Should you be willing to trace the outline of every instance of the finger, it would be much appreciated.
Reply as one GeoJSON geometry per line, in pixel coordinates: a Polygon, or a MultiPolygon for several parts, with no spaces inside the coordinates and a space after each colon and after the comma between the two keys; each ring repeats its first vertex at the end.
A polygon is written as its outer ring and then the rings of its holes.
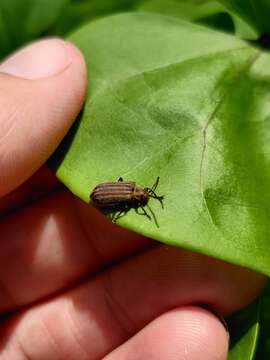
{"type": "Polygon", "coordinates": [[[5,216],[13,211],[15,211],[33,203],[54,192],[64,188],[63,186],[51,172],[46,165],[44,165],[39,169],[24,183],[13,191],[9,193],[0,199],[0,217],[5,216]]]}
{"type": "Polygon", "coordinates": [[[106,360],[127,360],[131,359],[172,360],[223,360],[227,359],[228,345],[228,335],[224,327],[218,319],[212,314],[198,307],[185,307],[175,309],[162,315],[154,320],[133,337],[110,354],[103,359],[106,360]]]}
{"type": "Polygon", "coordinates": [[[84,61],[78,50],[70,44],[62,40],[56,39],[49,39],[32,44],[17,53],[0,65],[0,105],[1,109],[0,120],[0,151],[1,155],[0,162],[1,173],[0,182],[0,197],[16,188],[34,173],[45,161],[55,149],[80,110],[84,97],[86,85],[86,70],[84,61]]]}
{"type": "Polygon", "coordinates": [[[100,359],[139,331],[149,323],[162,314],[174,308],[196,303],[208,303],[212,307],[223,311],[227,314],[231,313],[251,302],[259,294],[267,280],[264,277],[249,270],[220,262],[203,256],[178,249],[160,247],[148,251],[94,278],[88,282],[58,297],[25,312],[12,327],[6,329],[11,336],[7,335],[4,346],[9,343],[13,349],[19,346],[17,341],[31,359],[36,357],[41,348],[45,359],[49,358],[58,359],[60,354],[69,354],[70,358],[91,359],[100,359]],[[51,342],[58,345],[52,347],[51,342]]]}
{"type": "Polygon", "coordinates": [[[53,193],[53,195],[31,206],[4,218],[0,223],[0,233],[3,240],[0,244],[0,311],[7,311],[40,299],[73,284],[84,276],[93,274],[109,264],[151,245],[152,241],[114,225],[94,209],[88,205],[76,199],[69,192],[53,193]]]}
{"type": "Polygon", "coordinates": [[[206,304],[224,315],[228,315],[252,302],[264,288],[267,278],[263,275],[242,267],[223,262],[219,260],[178,248],[161,246],[131,259],[121,267],[117,267],[110,272],[104,275],[104,282],[111,301],[118,305],[124,311],[128,313],[128,309],[132,309],[131,320],[141,323],[149,322],[157,310],[162,312],[180,305],[191,304],[206,304]],[[137,294],[143,294],[143,302],[137,301],[137,294]],[[149,304],[149,308],[145,308],[145,303],[149,304]],[[223,296],[226,291],[226,297],[223,296]]]}

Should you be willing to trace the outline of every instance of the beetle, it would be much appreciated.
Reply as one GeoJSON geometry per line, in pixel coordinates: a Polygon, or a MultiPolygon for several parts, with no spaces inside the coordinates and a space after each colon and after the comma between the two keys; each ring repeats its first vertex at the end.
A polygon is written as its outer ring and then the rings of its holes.
{"type": "Polygon", "coordinates": [[[151,213],[157,227],[158,225],[155,215],[148,205],[149,198],[153,198],[158,200],[163,208],[163,202],[164,196],[158,196],[155,191],[159,183],[159,176],[152,187],[141,188],[133,181],[123,181],[123,177],[120,177],[117,182],[112,182],[102,183],[96,186],[89,196],[94,206],[106,213],[112,213],[111,221],[115,223],[119,218],[123,216],[132,208],[140,215],[145,215],[150,220],[152,219],[145,209],[146,205],[151,213]],[[138,212],[138,208],[142,209],[143,213],[138,212]]]}

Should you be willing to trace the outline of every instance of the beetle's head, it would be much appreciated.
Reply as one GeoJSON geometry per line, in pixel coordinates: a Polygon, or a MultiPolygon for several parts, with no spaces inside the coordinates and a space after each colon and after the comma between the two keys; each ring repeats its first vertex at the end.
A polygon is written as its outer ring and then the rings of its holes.
{"type": "Polygon", "coordinates": [[[140,205],[141,206],[145,206],[148,202],[149,198],[149,194],[147,190],[145,189],[137,189],[136,194],[136,199],[140,205]]]}

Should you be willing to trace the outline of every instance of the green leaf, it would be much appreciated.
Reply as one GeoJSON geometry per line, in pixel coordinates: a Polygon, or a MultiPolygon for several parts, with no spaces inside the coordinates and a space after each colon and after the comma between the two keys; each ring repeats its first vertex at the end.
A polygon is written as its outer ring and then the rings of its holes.
{"type": "Polygon", "coordinates": [[[247,22],[260,34],[266,33],[270,34],[270,23],[269,19],[270,9],[270,0],[218,0],[231,11],[241,17],[247,22]]]}
{"type": "Polygon", "coordinates": [[[261,299],[258,300],[246,308],[240,311],[234,315],[230,318],[228,323],[230,336],[230,350],[228,360],[251,360],[255,359],[256,351],[258,345],[259,339],[260,330],[261,322],[261,313],[262,309],[261,304],[261,299]]]}
{"type": "Polygon", "coordinates": [[[40,0],[26,0],[22,1],[12,0],[1,0],[0,5],[0,58],[4,56],[22,44],[35,38],[41,35],[48,30],[60,15],[63,8],[68,2],[70,0],[48,0],[44,1],[40,0]]]}
{"type": "Polygon", "coordinates": [[[260,336],[257,353],[256,354],[256,360],[266,360],[270,359],[270,282],[268,282],[268,285],[264,293],[260,299],[259,301],[260,307],[260,336]]]}
{"type": "Polygon", "coordinates": [[[119,12],[122,12],[130,10],[134,8],[136,4],[141,2],[141,0],[83,0],[79,1],[75,0],[71,1],[65,9],[62,16],[59,19],[53,28],[53,32],[61,35],[65,35],[73,29],[84,23],[94,19],[102,17],[119,12]]]}
{"type": "Polygon", "coordinates": [[[262,295],[252,304],[234,315],[229,319],[228,323],[230,335],[230,347],[229,360],[250,360],[254,359],[259,360],[268,360],[270,357],[270,288],[270,281],[262,295]]]}
{"type": "Polygon", "coordinates": [[[165,2],[162,0],[145,0],[139,5],[137,9],[141,11],[156,12],[165,15],[174,16],[178,18],[205,24],[219,29],[223,29],[232,32],[234,31],[234,26],[233,21],[227,11],[226,13],[225,7],[216,1],[210,0],[188,0],[190,1],[182,0],[169,0],[165,2]]]}
{"type": "Polygon", "coordinates": [[[270,275],[269,228],[268,224],[270,201],[270,150],[269,146],[270,114],[270,56],[233,37],[169,17],[151,14],[134,13],[109,17],[92,23],[73,34],[71,39],[82,51],[85,56],[89,70],[89,88],[85,106],[80,121],[69,135],[54,160],[58,165],[57,175],[71,191],[88,203],[91,190],[99,183],[116,180],[121,176],[125,179],[135,181],[142,186],[151,186],[159,175],[161,180],[157,193],[165,195],[164,211],[153,198],[149,204],[156,215],[160,228],[146,218],[131,211],[118,222],[124,226],[162,242],[183,247],[256,270],[270,275]]]}
{"type": "Polygon", "coordinates": [[[60,35],[64,35],[85,22],[119,12],[130,11],[139,11],[160,13],[164,15],[174,16],[178,18],[196,22],[214,28],[236,33],[240,37],[246,39],[257,39],[257,33],[245,22],[234,13],[230,13],[225,7],[216,0],[127,0],[84,0],[80,1],[71,1],[65,9],[62,15],[52,29],[52,33],[56,33],[60,35]]]}
{"type": "Polygon", "coordinates": [[[188,0],[190,1],[182,0],[145,0],[138,6],[137,10],[157,12],[164,15],[168,15],[202,24],[209,27],[218,29],[233,33],[234,33],[241,38],[246,39],[255,39],[259,36],[252,28],[237,15],[228,11],[228,9],[217,1],[213,0],[188,0]]]}

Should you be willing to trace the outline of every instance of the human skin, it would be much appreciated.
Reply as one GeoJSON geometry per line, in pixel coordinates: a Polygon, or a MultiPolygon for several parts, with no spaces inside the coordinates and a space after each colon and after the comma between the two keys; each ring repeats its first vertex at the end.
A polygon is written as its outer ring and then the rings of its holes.
{"type": "Polygon", "coordinates": [[[71,360],[76,359],[137,360],[226,359],[229,337],[221,321],[210,311],[197,304],[205,304],[227,316],[249,304],[259,295],[265,285],[265,277],[249,270],[181,249],[165,246],[114,225],[89,205],[83,203],[60,185],[44,164],[64,136],[79,112],[84,100],[86,85],[86,70],[84,61],[78,50],[70,44],[59,39],[48,39],[31,45],[17,53],[0,65],[0,236],[0,309],[2,316],[0,331],[0,360],[71,360]]]}

